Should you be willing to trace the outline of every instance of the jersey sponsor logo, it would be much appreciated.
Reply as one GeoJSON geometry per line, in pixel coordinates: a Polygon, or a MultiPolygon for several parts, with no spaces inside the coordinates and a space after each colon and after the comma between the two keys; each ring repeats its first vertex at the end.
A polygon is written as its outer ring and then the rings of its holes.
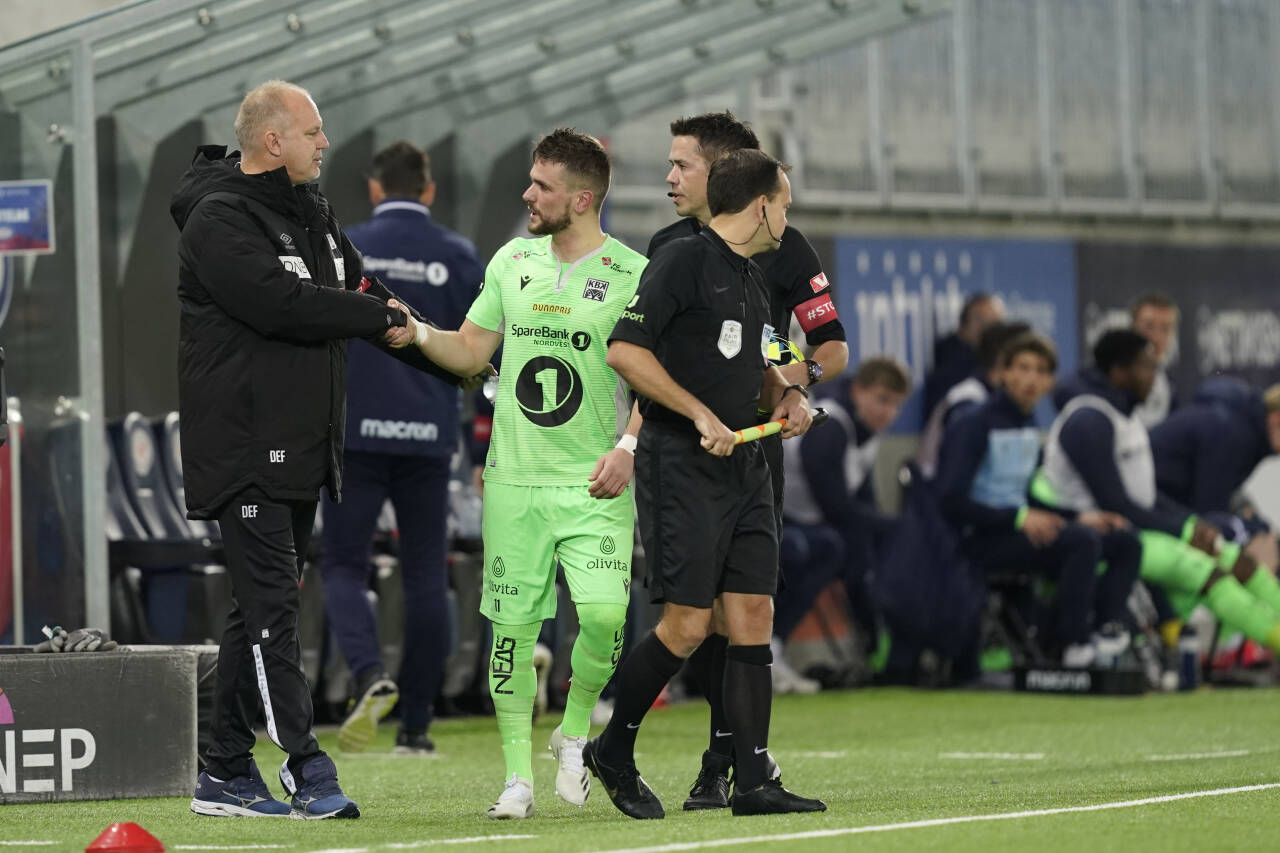
{"type": "Polygon", "coordinates": [[[521,411],[530,422],[542,427],[553,427],[561,425],[572,419],[582,404],[584,393],[582,379],[572,365],[557,356],[544,355],[532,358],[522,368],[516,381],[515,396],[521,411]]]}
{"type": "Polygon", "coordinates": [[[613,559],[593,558],[588,562],[586,567],[590,570],[605,569],[629,572],[630,568],[628,561],[621,559],[613,559]]]}
{"type": "Polygon", "coordinates": [[[489,591],[495,594],[514,596],[518,596],[519,592],[518,586],[505,583],[499,583],[492,581],[488,581],[488,587],[489,591]]]}
{"type": "Polygon", "coordinates": [[[526,275],[520,275],[520,290],[523,290],[531,281],[533,277],[526,275]]]}
{"type": "Polygon", "coordinates": [[[514,691],[506,686],[514,674],[514,654],[516,647],[516,640],[512,637],[498,637],[495,642],[491,662],[491,681],[493,693],[511,695],[514,691]]]}
{"type": "Polygon", "coordinates": [[[287,233],[283,232],[279,236],[280,241],[287,246],[293,244],[293,239],[291,235],[287,233]]]}
{"type": "Polygon", "coordinates": [[[592,340],[590,334],[584,331],[578,331],[573,333],[571,339],[571,343],[574,348],[579,351],[584,351],[589,348],[592,340]]]}
{"type": "Polygon", "coordinates": [[[611,265],[612,261],[611,257],[607,256],[602,256],[601,260],[603,265],[607,267],[611,265]]]}
{"type": "Polygon", "coordinates": [[[501,557],[499,556],[493,560],[491,567],[491,576],[498,578],[505,576],[505,565],[501,557]]]}
{"type": "Polygon", "coordinates": [[[569,346],[571,334],[567,329],[550,327],[545,325],[541,326],[523,326],[513,323],[510,327],[511,336],[515,338],[532,338],[535,345],[563,348],[569,346]]]}
{"type": "Polygon", "coordinates": [[[830,293],[826,293],[802,303],[793,309],[794,314],[804,332],[807,333],[820,326],[838,319],[836,308],[831,299],[830,293]]]}
{"type": "Polygon", "coordinates": [[[632,275],[633,273],[631,269],[627,269],[616,263],[610,264],[610,269],[613,271],[625,274],[626,275],[632,275]]]}
{"type": "Polygon", "coordinates": [[[602,537],[599,547],[601,553],[607,555],[613,554],[616,549],[616,544],[612,537],[608,535],[602,537]]]}
{"type": "Polygon", "coordinates": [[[728,359],[732,359],[741,351],[742,339],[742,326],[740,322],[735,320],[725,320],[722,324],[720,335],[717,344],[719,351],[728,359]]]}
{"type": "Polygon", "coordinates": [[[813,291],[816,293],[821,291],[830,285],[824,271],[819,273],[810,279],[810,285],[813,291]]]}
{"type": "Polygon", "coordinates": [[[531,310],[542,313],[552,313],[564,315],[570,315],[572,311],[571,307],[555,305],[550,303],[532,303],[531,310]]]}
{"type": "Polygon", "coordinates": [[[438,426],[433,423],[415,422],[395,420],[384,420],[367,418],[361,420],[360,433],[361,437],[387,439],[426,441],[435,441],[439,438],[438,426]]]}
{"type": "Polygon", "coordinates": [[[592,278],[588,278],[581,298],[603,303],[606,299],[606,296],[609,285],[608,281],[592,278]]]}
{"type": "Polygon", "coordinates": [[[645,318],[645,313],[637,313],[630,310],[638,303],[639,295],[637,294],[632,297],[628,304],[626,309],[622,312],[621,317],[637,323],[643,323],[645,318]]]}
{"type": "Polygon", "coordinates": [[[299,256],[279,255],[278,257],[283,266],[286,270],[295,274],[300,278],[310,280],[312,276],[303,259],[299,256]]]}
{"type": "Polygon", "coordinates": [[[449,268],[444,263],[437,261],[409,260],[401,257],[391,258],[379,258],[366,255],[363,260],[364,270],[384,273],[388,278],[415,283],[425,283],[437,287],[445,285],[450,277],[449,268]]]}

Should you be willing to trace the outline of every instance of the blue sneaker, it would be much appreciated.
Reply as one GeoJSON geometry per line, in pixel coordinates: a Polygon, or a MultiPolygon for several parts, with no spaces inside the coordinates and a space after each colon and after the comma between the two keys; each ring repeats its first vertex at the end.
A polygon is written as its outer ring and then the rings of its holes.
{"type": "Polygon", "coordinates": [[[304,762],[297,777],[289,771],[287,761],[281,769],[281,780],[287,790],[292,792],[292,808],[289,816],[297,819],[358,818],[360,814],[357,804],[347,797],[339,787],[335,765],[329,756],[322,754],[304,762]]]}
{"type": "Polygon", "coordinates": [[[190,808],[194,813],[210,816],[285,817],[290,815],[291,810],[289,805],[273,798],[255,763],[250,761],[250,775],[224,780],[215,779],[206,772],[200,772],[190,808]]]}

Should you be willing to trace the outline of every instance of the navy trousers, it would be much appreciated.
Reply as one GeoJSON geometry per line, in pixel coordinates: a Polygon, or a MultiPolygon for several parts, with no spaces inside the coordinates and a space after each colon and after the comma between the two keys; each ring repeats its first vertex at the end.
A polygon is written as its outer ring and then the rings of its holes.
{"type": "Polygon", "coordinates": [[[357,680],[372,670],[383,668],[375,616],[367,597],[371,568],[371,546],[377,520],[388,497],[392,501],[399,531],[400,559],[405,608],[403,658],[399,675],[401,726],[408,732],[426,731],[431,719],[432,703],[439,689],[450,642],[447,598],[446,531],[449,459],[444,457],[406,456],[350,451],[344,457],[343,502],[324,504],[322,572],[327,617],[350,669],[357,680]]]}

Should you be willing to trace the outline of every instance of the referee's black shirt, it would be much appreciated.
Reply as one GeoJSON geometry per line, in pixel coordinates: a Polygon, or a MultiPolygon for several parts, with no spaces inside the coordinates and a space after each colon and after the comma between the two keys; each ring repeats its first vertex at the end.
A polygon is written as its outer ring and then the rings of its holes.
{"type": "MultiPolygon", "coordinates": [[[[766,365],[765,350],[772,331],[767,286],[759,266],[737,254],[709,227],[695,235],[674,240],[643,271],[635,298],[622,315],[610,337],[649,349],[676,383],[699,399],[730,429],[740,429],[757,423],[757,406],[766,365]]],[[[645,423],[696,432],[691,420],[641,395],[639,408],[645,423]]]]}
{"type": "MultiPolygon", "coordinates": [[[[771,305],[771,322],[781,336],[789,337],[790,315],[794,314],[804,332],[808,344],[814,347],[831,340],[846,341],[846,332],[838,317],[830,284],[817,253],[799,229],[789,226],[783,232],[780,248],[776,251],[758,254],[752,258],[764,274],[771,305]]],[[[699,233],[703,228],[695,217],[685,217],[655,233],[649,243],[646,255],[652,260],[660,249],[675,240],[699,233]]]]}

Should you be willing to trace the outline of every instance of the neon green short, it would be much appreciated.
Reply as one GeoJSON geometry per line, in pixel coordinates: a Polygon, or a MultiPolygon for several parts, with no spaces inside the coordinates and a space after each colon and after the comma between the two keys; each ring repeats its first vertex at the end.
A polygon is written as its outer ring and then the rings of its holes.
{"type": "Polygon", "coordinates": [[[560,562],[574,603],[627,604],[629,599],[634,528],[634,506],[630,489],[612,500],[589,497],[587,486],[529,486],[489,483],[484,488],[483,529],[485,570],[481,612],[495,623],[512,625],[539,622],[555,615],[557,602],[555,590],[556,560],[560,562]]]}

